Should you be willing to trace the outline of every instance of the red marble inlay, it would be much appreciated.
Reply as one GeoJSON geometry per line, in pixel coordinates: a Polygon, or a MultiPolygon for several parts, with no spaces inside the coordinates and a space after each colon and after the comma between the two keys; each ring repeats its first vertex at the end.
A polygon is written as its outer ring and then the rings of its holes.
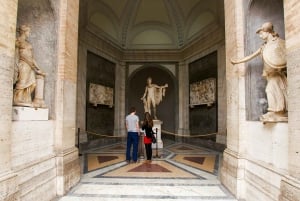
{"type": "Polygon", "coordinates": [[[139,165],[139,166],[129,170],[128,172],[171,172],[171,171],[157,164],[149,164],[143,163],[145,164],[139,165]]]}
{"type": "Polygon", "coordinates": [[[204,163],[205,157],[183,157],[183,159],[196,163],[203,165],[202,164],[204,163]]]}
{"type": "Polygon", "coordinates": [[[116,156],[97,156],[98,162],[98,163],[102,163],[117,159],[119,158],[116,156]]]}

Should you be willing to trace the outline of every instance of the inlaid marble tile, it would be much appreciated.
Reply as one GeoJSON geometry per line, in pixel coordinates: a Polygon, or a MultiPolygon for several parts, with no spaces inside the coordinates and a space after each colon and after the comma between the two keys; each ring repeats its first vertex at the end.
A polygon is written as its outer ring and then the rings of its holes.
{"type": "Polygon", "coordinates": [[[216,157],[216,155],[193,155],[179,154],[181,155],[176,155],[175,157],[171,158],[176,161],[193,167],[203,170],[213,173],[214,172],[216,157]]]}
{"type": "Polygon", "coordinates": [[[152,178],[150,177],[159,178],[197,178],[197,176],[191,173],[181,169],[175,166],[164,161],[152,161],[152,163],[150,164],[146,164],[141,162],[139,163],[133,164],[129,164],[109,172],[101,175],[96,176],[99,177],[131,177],[136,178],[141,177],[152,178]]]}
{"type": "Polygon", "coordinates": [[[125,160],[125,155],[123,154],[100,154],[94,153],[92,154],[86,154],[86,161],[87,165],[85,169],[85,172],[87,172],[102,168],[107,166],[115,164],[121,162],[125,160]]]}

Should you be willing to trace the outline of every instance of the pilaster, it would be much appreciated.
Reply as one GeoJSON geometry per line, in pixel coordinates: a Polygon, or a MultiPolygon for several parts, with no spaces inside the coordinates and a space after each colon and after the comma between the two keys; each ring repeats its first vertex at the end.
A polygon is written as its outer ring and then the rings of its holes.
{"type": "Polygon", "coordinates": [[[115,115],[114,123],[115,121],[114,135],[117,136],[125,136],[126,133],[124,121],[125,115],[125,85],[126,73],[125,64],[124,62],[120,62],[116,64],[115,85],[115,99],[114,104],[115,102],[114,108],[115,115]]]}
{"type": "Polygon", "coordinates": [[[179,95],[178,100],[179,110],[179,116],[178,129],[177,133],[181,135],[189,135],[189,83],[188,68],[188,64],[185,62],[181,62],[179,63],[178,78],[178,87],[179,95]]]}
{"type": "Polygon", "coordinates": [[[300,32],[299,15],[300,3],[296,0],[292,0],[290,1],[284,1],[284,10],[285,32],[286,46],[287,68],[288,90],[288,131],[289,142],[288,161],[288,175],[282,178],[281,185],[281,191],[280,200],[285,201],[299,201],[300,199],[300,134],[299,136],[300,128],[300,120],[299,116],[300,112],[300,93],[299,89],[300,77],[300,43],[299,36],[300,32]]]}
{"type": "Polygon", "coordinates": [[[0,200],[8,201],[9,200],[18,200],[18,187],[16,178],[16,174],[12,173],[11,156],[11,141],[12,119],[12,107],[13,91],[14,61],[15,47],[16,25],[18,2],[17,0],[12,0],[10,1],[1,1],[0,12],[1,16],[6,16],[0,19],[1,32],[0,33],[0,87],[1,94],[0,101],[0,109],[1,113],[0,118],[0,125],[1,129],[0,136],[0,200]]]}
{"type": "Polygon", "coordinates": [[[79,4],[79,0],[60,0],[59,20],[58,35],[59,33],[58,48],[58,70],[56,86],[56,112],[55,117],[56,121],[55,140],[55,146],[57,170],[57,195],[63,195],[80,180],[80,165],[78,155],[78,151],[75,147],[76,125],[76,95],[77,73],[77,56],[78,26],[79,4]]]}
{"type": "MultiPolygon", "coordinates": [[[[234,66],[231,64],[229,59],[226,60],[226,79],[227,101],[227,148],[224,152],[224,156],[221,171],[221,182],[239,199],[245,198],[245,177],[244,179],[245,163],[244,157],[246,148],[245,141],[245,131],[244,131],[246,119],[245,112],[245,78],[244,73],[245,67],[243,64],[234,66]]],[[[226,42],[225,40],[226,54],[226,58],[241,58],[244,54],[244,38],[243,23],[244,25],[243,16],[243,1],[224,1],[225,15],[225,26],[226,42]]]]}
{"type": "Polygon", "coordinates": [[[226,144],[226,117],[227,113],[226,96],[226,69],[225,62],[226,64],[225,51],[225,46],[223,45],[218,48],[218,54],[217,52],[218,62],[218,76],[217,80],[218,86],[217,86],[218,116],[218,133],[216,137],[216,142],[222,144],[226,144]]]}

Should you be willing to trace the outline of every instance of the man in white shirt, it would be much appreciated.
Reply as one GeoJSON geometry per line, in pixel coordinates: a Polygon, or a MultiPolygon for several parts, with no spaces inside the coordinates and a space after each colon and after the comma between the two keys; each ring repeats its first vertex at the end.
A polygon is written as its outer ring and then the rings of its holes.
{"type": "Polygon", "coordinates": [[[130,162],[131,158],[131,145],[133,145],[132,155],[132,159],[135,164],[137,161],[138,156],[138,151],[139,133],[140,128],[139,125],[139,118],[136,114],[136,110],[135,107],[131,107],[130,110],[130,114],[126,116],[126,128],[128,133],[127,138],[126,160],[128,162],[130,162]]]}

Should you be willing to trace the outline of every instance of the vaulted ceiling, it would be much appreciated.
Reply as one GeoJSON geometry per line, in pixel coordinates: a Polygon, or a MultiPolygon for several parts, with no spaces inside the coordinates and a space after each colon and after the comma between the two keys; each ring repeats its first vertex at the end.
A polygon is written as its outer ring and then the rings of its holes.
{"type": "Polygon", "coordinates": [[[223,0],[80,0],[80,30],[89,31],[105,40],[109,41],[123,49],[178,49],[198,39],[203,35],[212,34],[217,28],[224,27],[224,11],[223,0]]]}

